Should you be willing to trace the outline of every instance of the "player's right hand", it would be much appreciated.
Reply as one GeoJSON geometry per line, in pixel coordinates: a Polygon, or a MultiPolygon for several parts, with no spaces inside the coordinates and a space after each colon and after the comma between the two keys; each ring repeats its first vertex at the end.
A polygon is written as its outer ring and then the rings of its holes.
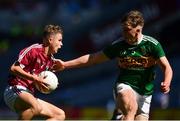
{"type": "Polygon", "coordinates": [[[47,89],[48,89],[49,83],[48,85],[45,81],[45,78],[48,76],[41,77],[43,76],[40,76],[34,75],[34,80],[35,78],[34,83],[35,83],[42,87],[42,88],[47,89]]]}

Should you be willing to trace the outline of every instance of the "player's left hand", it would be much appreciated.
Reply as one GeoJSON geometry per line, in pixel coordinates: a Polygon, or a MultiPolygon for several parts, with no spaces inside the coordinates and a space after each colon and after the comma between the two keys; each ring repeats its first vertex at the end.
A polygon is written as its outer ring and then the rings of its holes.
{"type": "Polygon", "coordinates": [[[161,91],[165,94],[169,92],[170,90],[170,83],[166,82],[161,82],[161,91]]]}
{"type": "Polygon", "coordinates": [[[57,71],[61,71],[65,69],[64,63],[65,62],[59,59],[54,59],[54,64],[52,68],[51,67],[51,71],[56,72],[57,71]]]}

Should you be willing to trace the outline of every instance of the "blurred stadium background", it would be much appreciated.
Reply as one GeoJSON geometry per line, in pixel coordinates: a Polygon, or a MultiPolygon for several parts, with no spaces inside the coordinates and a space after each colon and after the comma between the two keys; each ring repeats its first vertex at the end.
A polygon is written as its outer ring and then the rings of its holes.
{"type": "MultiPolygon", "coordinates": [[[[155,90],[152,103],[150,119],[162,119],[167,120],[180,119],[180,95],[179,91],[180,87],[180,62],[179,36],[180,20],[180,0],[96,0],[1,0],[0,3],[0,119],[17,119],[16,114],[10,111],[4,103],[3,98],[3,91],[7,84],[8,71],[11,64],[16,60],[19,50],[33,43],[37,43],[41,42],[41,32],[45,24],[58,24],[62,26],[64,30],[63,46],[59,53],[55,55],[57,58],[61,58],[63,60],[69,60],[84,54],[95,52],[103,48],[121,35],[120,19],[124,13],[130,10],[137,9],[143,12],[146,23],[145,22],[144,34],[151,35],[160,41],[166,52],[174,71],[174,75],[170,94],[166,95],[162,95],[159,90],[159,86],[161,78],[161,73],[159,69],[157,69],[158,73],[155,83],[155,90]]],[[[49,95],[36,94],[41,98],[54,104],[65,110],[67,119],[89,119],[93,120],[104,119],[110,119],[114,106],[114,102],[112,92],[112,87],[117,76],[118,70],[113,61],[92,67],[78,69],[66,70],[56,74],[59,78],[60,82],[59,88],[49,95]]]]}

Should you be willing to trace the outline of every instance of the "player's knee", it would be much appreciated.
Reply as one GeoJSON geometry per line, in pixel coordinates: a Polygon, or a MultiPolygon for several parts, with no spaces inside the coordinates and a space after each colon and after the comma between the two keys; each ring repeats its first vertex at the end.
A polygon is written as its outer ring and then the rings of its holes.
{"type": "Polygon", "coordinates": [[[65,118],[65,112],[62,110],[58,112],[55,116],[56,119],[61,120],[65,120],[66,116],[65,118]]]}
{"type": "Polygon", "coordinates": [[[35,106],[31,108],[34,115],[40,115],[43,110],[43,109],[40,105],[36,105],[38,106],[35,106]]]}
{"type": "Polygon", "coordinates": [[[139,114],[135,116],[135,120],[148,121],[149,118],[148,114],[139,114]]]}
{"type": "Polygon", "coordinates": [[[124,112],[123,111],[124,115],[130,115],[135,116],[135,115],[137,111],[137,105],[135,104],[133,105],[126,105],[126,108],[124,112]]]}
{"type": "Polygon", "coordinates": [[[128,113],[135,116],[135,115],[137,111],[137,106],[135,105],[130,108],[128,113]]]}

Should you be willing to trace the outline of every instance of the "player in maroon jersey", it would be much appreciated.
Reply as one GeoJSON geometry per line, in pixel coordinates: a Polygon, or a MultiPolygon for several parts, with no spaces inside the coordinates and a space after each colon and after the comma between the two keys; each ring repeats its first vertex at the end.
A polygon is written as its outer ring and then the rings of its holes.
{"type": "Polygon", "coordinates": [[[53,54],[57,53],[60,48],[61,48],[62,44],[62,35],[63,33],[62,28],[56,25],[47,25],[44,29],[43,37],[43,41],[42,44],[34,44],[22,50],[19,55],[18,60],[11,66],[10,70],[10,74],[8,82],[8,85],[4,92],[4,99],[6,104],[14,111],[19,115],[19,119],[24,120],[28,120],[32,119],[37,116],[42,116],[48,119],[57,120],[64,120],[65,118],[65,114],[63,110],[47,102],[37,98],[34,95],[35,88],[34,84],[36,83],[43,87],[41,88],[47,89],[47,84],[43,82],[44,79],[37,76],[39,73],[45,70],[52,70],[53,66],[56,65],[56,59],[54,59],[53,54]]]}

